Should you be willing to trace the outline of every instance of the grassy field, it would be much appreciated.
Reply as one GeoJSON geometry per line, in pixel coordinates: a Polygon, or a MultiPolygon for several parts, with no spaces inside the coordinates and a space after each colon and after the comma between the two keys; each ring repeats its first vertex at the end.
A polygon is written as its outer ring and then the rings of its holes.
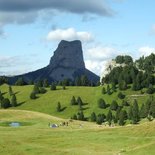
{"type": "Polygon", "coordinates": [[[0,110],[0,124],[3,122],[26,122],[31,124],[27,126],[15,127],[10,127],[0,126],[0,154],[3,155],[51,155],[49,154],[58,155],[107,155],[151,155],[155,154],[155,147],[154,149],[155,141],[155,122],[149,122],[141,123],[140,125],[120,127],[101,127],[93,123],[87,122],[83,122],[77,121],[69,122],[69,126],[60,127],[52,129],[47,126],[49,122],[55,123],[59,123],[63,121],[69,121],[55,117],[51,116],[47,114],[22,110],[0,110]]]}
{"type": "MultiPolygon", "coordinates": [[[[101,93],[102,88],[101,86],[97,87],[67,87],[66,90],[62,90],[62,87],[58,87],[58,90],[54,91],[49,90],[49,88],[47,89],[47,93],[45,94],[38,95],[38,98],[35,100],[31,100],[29,97],[33,89],[33,86],[30,85],[26,86],[12,86],[13,92],[16,93],[17,101],[20,106],[19,106],[14,109],[20,109],[41,112],[55,116],[63,118],[70,118],[74,114],[78,112],[78,106],[71,106],[70,103],[72,96],[76,97],[80,96],[85,104],[86,105],[82,107],[86,110],[84,110],[85,117],[89,117],[92,112],[101,113],[107,114],[107,109],[99,109],[97,105],[97,101],[99,98],[103,98],[106,102],[106,103],[111,104],[112,100],[116,100],[120,105],[122,101],[117,97],[117,95],[119,91],[116,92],[111,95],[104,94],[103,96],[101,93]],[[65,108],[64,111],[58,113],[56,110],[57,104],[60,101],[62,108],[65,108]]],[[[147,93],[141,96],[133,96],[136,95],[140,95],[139,91],[135,92],[130,89],[127,90],[122,93],[126,94],[126,100],[127,100],[132,103],[133,99],[137,99],[137,100],[139,104],[140,105],[146,101],[148,97],[147,93]]],[[[5,95],[3,96],[10,98],[10,96],[8,93],[8,85],[2,85],[1,87],[0,85],[0,89],[5,95]]],[[[11,108],[9,109],[13,109],[15,108],[11,108]]]]}

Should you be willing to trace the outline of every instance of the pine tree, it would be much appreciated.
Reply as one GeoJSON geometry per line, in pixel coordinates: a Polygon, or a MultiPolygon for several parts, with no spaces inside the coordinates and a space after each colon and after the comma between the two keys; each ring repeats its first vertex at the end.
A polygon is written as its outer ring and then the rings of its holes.
{"type": "Polygon", "coordinates": [[[106,94],[106,90],[104,86],[102,89],[102,94],[106,94]]]}
{"type": "Polygon", "coordinates": [[[116,111],[116,112],[115,120],[113,120],[117,123],[118,122],[121,109],[121,107],[118,107],[116,111]]]}
{"type": "Polygon", "coordinates": [[[114,81],[112,84],[112,91],[115,92],[116,92],[116,85],[114,81]]]}
{"type": "Polygon", "coordinates": [[[77,105],[77,103],[75,97],[73,96],[70,103],[72,105],[77,105]]]}
{"type": "Polygon", "coordinates": [[[39,91],[41,94],[45,94],[46,93],[46,89],[43,87],[41,87],[40,86],[39,91]]]}
{"type": "Polygon", "coordinates": [[[11,86],[9,86],[9,95],[12,96],[13,95],[13,91],[11,86]]]}
{"type": "Polygon", "coordinates": [[[83,102],[80,96],[79,98],[78,96],[77,101],[78,105],[81,106],[83,105],[83,102]]]}
{"type": "Polygon", "coordinates": [[[51,85],[51,89],[50,87],[51,90],[56,90],[56,86],[53,82],[51,85]]]}
{"type": "Polygon", "coordinates": [[[1,107],[5,109],[11,107],[10,100],[8,98],[4,98],[1,102],[1,107]]]}
{"type": "Polygon", "coordinates": [[[111,95],[111,92],[110,87],[111,86],[107,85],[107,94],[110,95],[111,95]]]}
{"type": "Polygon", "coordinates": [[[82,111],[80,111],[79,113],[78,111],[77,118],[79,120],[84,121],[85,119],[84,115],[82,111]]]}
{"type": "Polygon", "coordinates": [[[153,94],[154,93],[154,89],[152,84],[151,83],[146,91],[148,94],[153,94]]]}
{"type": "Polygon", "coordinates": [[[132,120],[133,118],[133,111],[132,110],[133,108],[131,104],[128,111],[128,116],[129,120],[132,120]]]}
{"type": "Polygon", "coordinates": [[[106,104],[104,100],[101,98],[98,100],[98,107],[102,109],[105,109],[106,108],[106,104]]]}
{"type": "Polygon", "coordinates": [[[139,119],[139,107],[137,101],[138,100],[134,100],[132,111],[133,115],[132,121],[134,125],[135,124],[138,123],[139,119]]]}
{"type": "Polygon", "coordinates": [[[96,119],[96,123],[100,125],[104,122],[105,116],[104,114],[98,114],[97,118],[96,119]]]}
{"type": "Polygon", "coordinates": [[[1,92],[0,90],[0,103],[4,97],[3,96],[1,92]]]}
{"type": "Polygon", "coordinates": [[[118,98],[123,99],[125,98],[125,95],[121,92],[118,93],[118,98]]]}
{"type": "Polygon", "coordinates": [[[31,92],[30,97],[30,99],[36,99],[37,97],[36,98],[36,93],[35,92],[31,92]]]}
{"type": "Polygon", "coordinates": [[[42,80],[38,80],[37,85],[39,87],[43,87],[43,81],[42,80]]]}
{"type": "Polygon", "coordinates": [[[145,114],[145,107],[144,102],[141,106],[140,111],[140,118],[145,118],[146,117],[145,114]]]}
{"type": "Polygon", "coordinates": [[[122,126],[126,123],[125,122],[126,112],[123,110],[121,110],[119,116],[119,125],[122,126]]]}
{"type": "Polygon", "coordinates": [[[114,100],[113,100],[110,106],[111,111],[112,110],[115,110],[116,111],[118,107],[118,103],[114,100]]]}
{"type": "Polygon", "coordinates": [[[125,81],[126,80],[121,80],[118,85],[119,89],[122,90],[126,90],[127,89],[127,85],[125,81]]]}
{"type": "Polygon", "coordinates": [[[43,87],[49,87],[49,83],[47,79],[44,79],[43,83],[43,87]]]}
{"type": "Polygon", "coordinates": [[[113,116],[112,118],[112,113],[110,109],[107,114],[106,119],[109,123],[110,126],[112,121],[113,116]]]}
{"type": "Polygon", "coordinates": [[[20,78],[18,78],[18,79],[15,84],[15,85],[20,86],[26,85],[27,84],[22,77],[20,78]]]}
{"type": "Polygon", "coordinates": [[[81,85],[84,86],[89,86],[89,82],[90,83],[86,75],[82,75],[81,78],[81,85]]]}
{"type": "Polygon", "coordinates": [[[15,94],[13,94],[11,100],[11,105],[14,107],[18,106],[17,105],[17,100],[15,94]]]}
{"type": "Polygon", "coordinates": [[[62,87],[62,90],[66,90],[66,88],[64,84],[62,87]]]}
{"type": "Polygon", "coordinates": [[[77,120],[77,115],[75,113],[71,119],[77,120]]]}
{"type": "Polygon", "coordinates": [[[36,94],[39,94],[40,92],[39,88],[37,84],[35,84],[33,88],[33,92],[36,94]]]}
{"type": "Polygon", "coordinates": [[[150,113],[153,118],[155,118],[155,101],[152,101],[151,104],[150,109],[150,113]]]}
{"type": "Polygon", "coordinates": [[[81,80],[78,76],[75,80],[75,85],[77,86],[81,86],[81,80]]]}
{"type": "Polygon", "coordinates": [[[58,102],[57,107],[57,112],[61,112],[61,106],[60,102],[58,102]]]}
{"type": "Polygon", "coordinates": [[[93,114],[92,112],[90,118],[91,122],[95,122],[96,120],[96,115],[94,111],[93,114]]]}

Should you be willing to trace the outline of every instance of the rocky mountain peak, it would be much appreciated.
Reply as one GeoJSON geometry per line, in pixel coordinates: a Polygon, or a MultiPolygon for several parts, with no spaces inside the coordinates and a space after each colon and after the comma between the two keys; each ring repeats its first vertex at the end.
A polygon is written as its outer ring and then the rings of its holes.
{"type": "Polygon", "coordinates": [[[51,58],[49,66],[53,68],[54,67],[59,67],[57,66],[61,67],[74,68],[78,69],[81,68],[85,68],[85,66],[83,58],[83,53],[82,48],[81,41],[77,40],[73,41],[68,41],[62,40],[59,44],[57,48],[54,52],[54,54],[51,58]]]}

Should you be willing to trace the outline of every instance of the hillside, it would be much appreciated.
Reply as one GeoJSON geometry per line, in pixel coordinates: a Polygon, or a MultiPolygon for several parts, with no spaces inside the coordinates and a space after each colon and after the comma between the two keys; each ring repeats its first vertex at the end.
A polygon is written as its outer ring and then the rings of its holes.
{"type": "MultiPolygon", "coordinates": [[[[106,94],[102,94],[102,86],[96,87],[66,87],[66,90],[62,90],[61,86],[57,87],[57,91],[51,91],[50,88],[46,88],[47,92],[44,94],[37,94],[38,98],[34,100],[30,99],[30,93],[31,93],[33,89],[33,85],[28,85],[26,86],[12,86],[12,90],[16,95],[19,106],[15,107],[11,107],[10,109],[18,109],[36,111],[56,116],[63,118],[70,118],[74,114],[78,112],[78,106],[71,106],[71,104],[70,104],[72,96],[76,96],[76,99],[79,95],[84,103],[83,107],[83,111],[86,117],[90,117],[91,112],[96,112],[96,114],[102,113],[106,114],[108,110],[107,108],[103,109],[99,108],[97,103],[99,98],[103,98],[107,104],[111,104],[113,100],[117,101],[120,106],[122,102],[122,100],[118,98],[117,94],[121,91],[118,90],[110,95],[106,94]],[[64,110],[60,112],[56,112],[57,103],[60,102],[62,107],[64,110]]],[[[125,96],[125,100],[129,102],[130,103],[132,103],[134,99],[136,99],[140,107],[142,105],[141,104],[146,102],[146,100],[152,95],[146,94],[141,94],[141,91],[133,91],[130,87],[129,89],[122,91],[125,96]]],[[[4,84],[4,85],[0,86],[0,89],[3,94],[4,92],[4,96],[10,99],[12,99],[11,98],[8,92],[8,85],[4,84]]]]}
{"type": "Polygon", "coordinates": [[[110,155],[117,154],[130,155],[155,154],[154,143],[155,145],[155,131],[154,133],[155,124],[154,122],[144,123],[143,124],[134,126],[118,127],[111,128],[107,127],[100,127],[92,123],[76,121],[68,124],[70,126],[61,127],[53,129],[48,127],[49,120],[51,122],[58,123],[66,120],[56,118],[49,115],[40,113],[21,110],[0,110],[0,155],[16,155],[20,154],[25,155],[29,154],[30,155],[55,154],[55,155],[68,154],[68,155],[75,154],[75,155],[96,154],[110,155]],[[13,127],[7,127],[1,126],[1,123],[7,121],[20,121],[29,122],[32,124],[29,126],[13,127]],[[82,123],[82,128],[78,125],[82,123]]]}

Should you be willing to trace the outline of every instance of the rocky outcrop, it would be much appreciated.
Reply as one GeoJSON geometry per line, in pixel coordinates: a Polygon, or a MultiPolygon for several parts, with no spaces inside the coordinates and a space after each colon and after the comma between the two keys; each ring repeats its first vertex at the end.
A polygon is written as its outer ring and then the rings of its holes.
{"type": "Polygon", "coordinates": [[[43,68],[36,71],[13,77],[10,78],[11,83],[15,82],[19,77],[23,77],[27,82],[32,81],[36,81],[42,79],[48,79],[50,82],[55,81],[61,81],[64,79],[69,79],[73,81],[75,80],[75,78],[82,75],[86,75],[90,81],[96,82],[99,81],[99,77],[90,71],[85,68],[85,64],[83,58],[83,54],[81,42],[79,40],[71,41],[72,42],[62,40],[59,44],[57,48],[54,52],[54,54],[51,58],[49,65],[43,68]]]}

